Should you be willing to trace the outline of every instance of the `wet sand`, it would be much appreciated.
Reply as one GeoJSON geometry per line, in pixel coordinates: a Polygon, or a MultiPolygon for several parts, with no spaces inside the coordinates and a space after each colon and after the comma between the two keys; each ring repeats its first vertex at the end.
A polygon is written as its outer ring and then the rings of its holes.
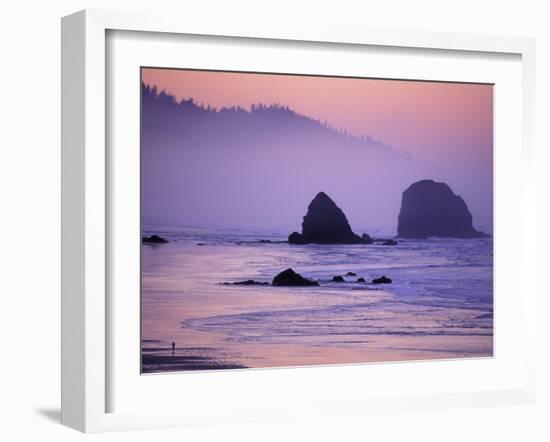
{"type": "Polygon", "coordinates": [[[478,265],[484,256],[473,246],[469,249],[460,242],[455,250],[447,251],[447,246],[437,244],[426,252],[423,245],[407,244],[387,248],[349,247],[342,249],[327,247],[290,247],[286,244],[206,244],[202,246],[181,242],[156,247],[144,246],[142,287],[142,349],[144,373],[243,368],[281,367],[458,358],[489,357],[493,355],[492,267],[478,265]],[[321,287],[224,286],[219,283],[250,279],[269,282],[277,270],[285,269],[290,264],[305,276],[321,281],[321,287]],[[367,279],[385,274],[394,278],[394,283],[383,287],[356,283],[354,278],[346,278],[346,283],[330,283],[332,276],[352,271],[367,279]],[[176,342],[176,351],[171,353],[171,342],[176,342]]]}

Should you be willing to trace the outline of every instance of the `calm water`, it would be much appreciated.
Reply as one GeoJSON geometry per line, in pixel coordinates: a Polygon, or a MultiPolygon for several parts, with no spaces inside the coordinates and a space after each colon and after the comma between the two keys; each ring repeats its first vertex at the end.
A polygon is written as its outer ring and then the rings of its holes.
{"type": "Polygon", "coordinates": [[[369,245],[289,245],[285,243],[263,243],[258,240],[284,241],[284,236],[276,233],[248,233],[235,231],[173,230],[151,229],[143,234],[157,233],[169,239],[169,244],[142,246],[142,348],[144,372],[153,372],[250,367],[276,367],[301,365],[492,356],[493,342],[492,239],[453,240],[449,239],[407,240],[395,246],[369,245]],[[251,279],[270,282],[275,275],[288,267],[321,283],[320,287],[289,288],[265,286],[227,286],[219,283],[251,279]],[[368,281],[382,275],[392,278],[394,282],[388,286],[356,283],[358,276],[368,281]],[[355,272],[356,277],[345,277],[346,283],[332,283],[332,276],[355,272]]]}

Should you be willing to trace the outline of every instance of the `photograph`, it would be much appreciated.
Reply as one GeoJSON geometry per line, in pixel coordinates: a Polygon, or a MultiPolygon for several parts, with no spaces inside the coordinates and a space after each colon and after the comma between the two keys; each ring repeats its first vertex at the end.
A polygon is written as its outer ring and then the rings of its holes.
{"type": "Polygon", "coordinates": [[[140,79],[140,175],[141,261],[140,323],[141,374],[240,369],[297,367],[494,357],[493,288],[493,84],[338,76],[284,72],[241,72],[141,66],[140,79]]]}

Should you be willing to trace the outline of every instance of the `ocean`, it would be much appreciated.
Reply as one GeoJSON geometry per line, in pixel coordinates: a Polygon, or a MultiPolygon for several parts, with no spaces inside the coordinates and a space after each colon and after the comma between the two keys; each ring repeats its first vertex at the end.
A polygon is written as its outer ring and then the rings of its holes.
{"type": "Polygon", "coordinates": [[[157,234],[169,240],[168,244],[142,244],[141,332],[142,336],[142,373],[149,373],[246,368],[258,368],[482,357],[493,356],[493,242],[491,238],[473,239],[432,238],[425,240],[400,240],[396,246],[372,245],[291,245],[285,242],[287,233],[269,232],[246,232],[236,230],[156,227],[144,229],[143,236],[157,234]],[[273,276],[290,267],[305,277],[318,280],[320,287],[290,287],[223,285],[249,279],[271,283],[273,276]],[[371,280],[383,275],[393,279],[391,284],[370,284],[371,280]],[[345,282],[331,282],[334,275],[344,275],[345,282]],[[356,282],[359,277],[365,278],[366,283],[356,282]],[[357,276],[345,276],[350,271],[357,276]]]}

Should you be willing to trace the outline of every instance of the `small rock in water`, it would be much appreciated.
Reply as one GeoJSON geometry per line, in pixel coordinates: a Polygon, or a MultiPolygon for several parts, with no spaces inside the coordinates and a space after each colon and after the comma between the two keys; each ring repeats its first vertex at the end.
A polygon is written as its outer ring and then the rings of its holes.
{"type": "Polygon", "coordinates": [[[383,242],[382,245],[389,246],[397,245],[398,243],[398,241],[392,239],[388,239],[383,242]]]}
{"type": "Polygon", "coordinates": [[[356,273],[350,271],[348,272],[347,272],[345,276],[356,276],[356,273]]]}
{"type": "Polygon", "coordinates": [[[168,243],[169,241],[157,235],[153,235],[149,237],[142,237],[142,242],[147,243],[158,243],[156,244],[164,243],[168,243]]]}
{"type": "Polygon", "coordinates": [[[268,282],[264,282],[252,280],[244,280],[246,281],[228,282],[221,283],[224,285],[243,285],[247,286],[260,285],[269,285],[269,283],[268,282]]]}
{"type": "Polygon", "coordinates": [[[361,237],[363,243],[366,244],[373,244],[374,241],[373,240],[370,236],[369,234],[363,233],[361,237]]]}
{"type": "Polygon", "coordinates": [[[308,243],[306,242],[301,234],[297,232],[294,232],[290,234],[288,238],[288,243],[291,244],[304,244],[308,243]]]}
{"type": "Polygon", "coordinates": [[[197,243],[197,246],[203,246],[206,244],[204,243],[197,243]]]}
{"type": "Polygon", "coordinates": [[[381,276],[383,277],[373,279],[372,282],[374,284],[387,284],[392,283],[392,281],[391,279],[386,277],[387,276],[381,276]]]}
{"type": "Polygon", "coordinates": [[[342,276],[338,275],[332,278],[332,282],[345,282],[344,278],[342,276]]]}
{"type": "Polygon", "coordinates": [[[362,277],[361,277],[357,279],[357,283],[364,283],[366,282],[364,278],[362,277]]]}
{"type": "Polygon", "coordinates": [[[302,277],[301,275],[295,272],[292,268],[288,268],[274,277],[272,284],[274,286],[317,286],[320,284],[318,282],[302,277]]]}

